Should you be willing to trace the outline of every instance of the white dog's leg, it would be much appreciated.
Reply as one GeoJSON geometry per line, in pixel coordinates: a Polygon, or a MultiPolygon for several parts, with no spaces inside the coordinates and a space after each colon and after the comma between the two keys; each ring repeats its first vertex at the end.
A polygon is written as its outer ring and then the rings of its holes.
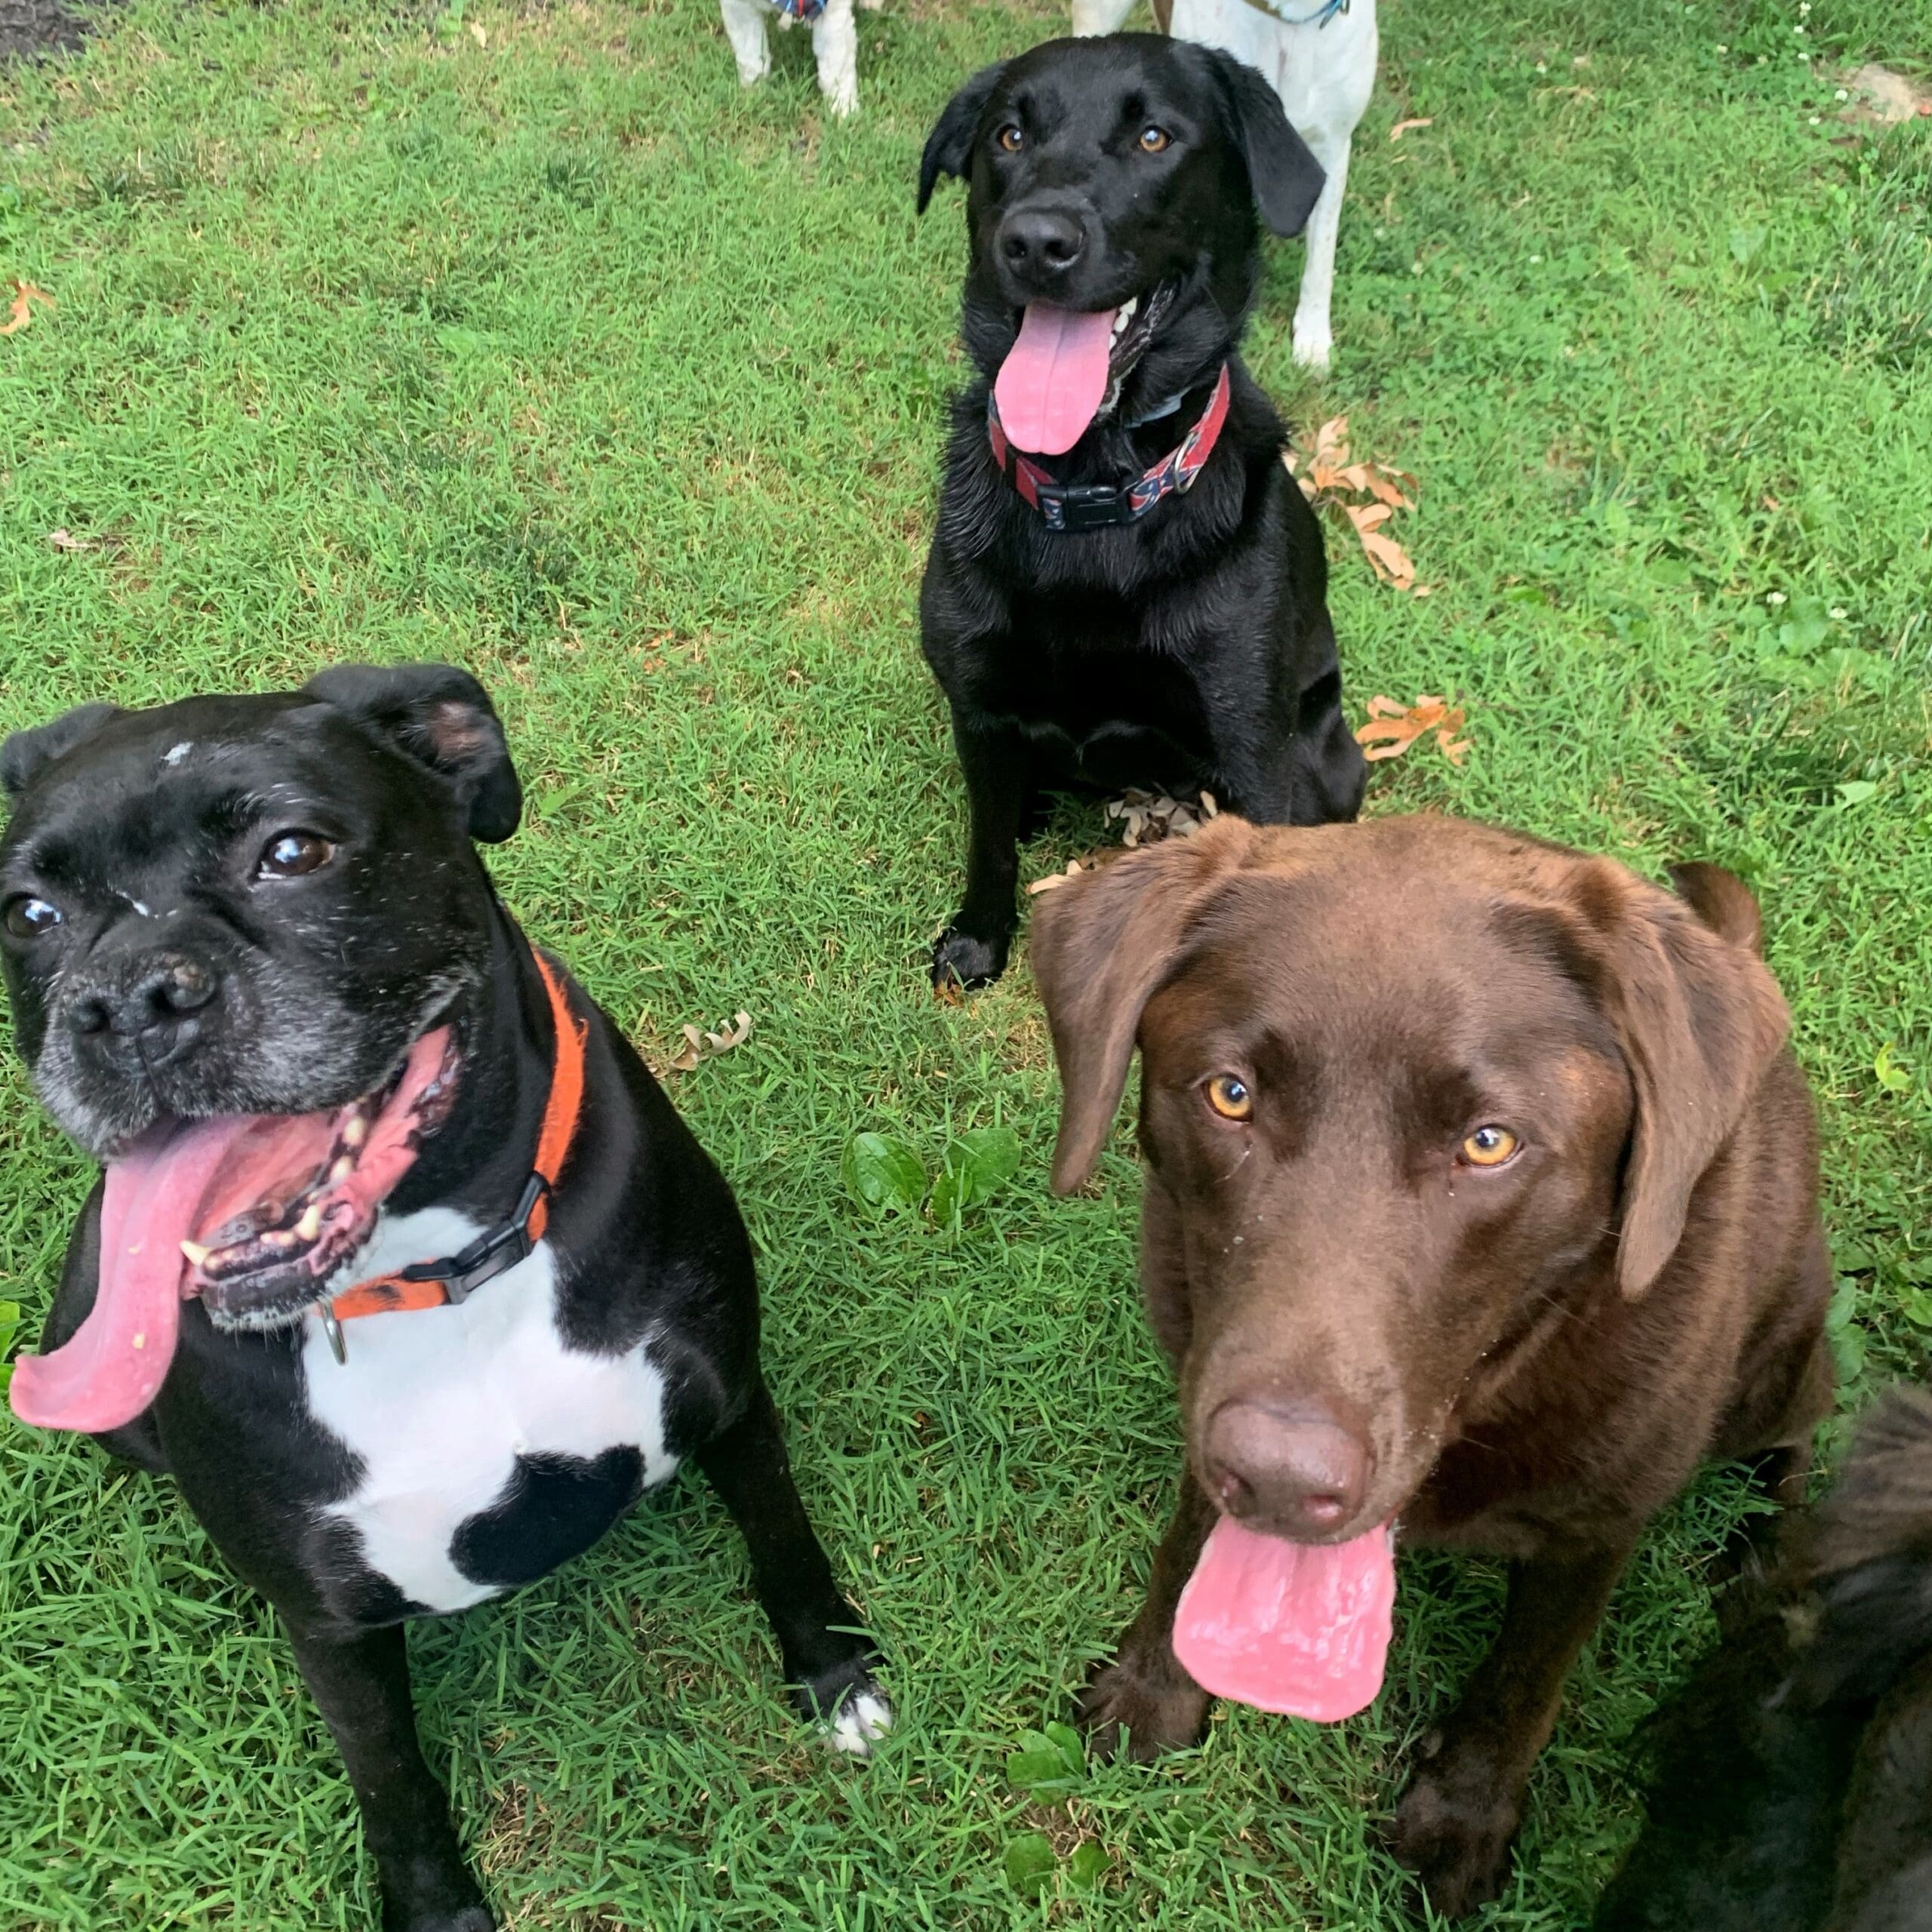
{"type": "Polygon", "coordinates": [[[820,89],[835,116],[850,115],[857,106],[857,38],[853,0],[828,0],[824,10],[813,25],[812,33],[820,89]]]}
{"type": "Polygon", "coordinates": [[[734,52],[741,83],[746,87],[752,86],[768,73],[770,63],[766,38],[766,21],[769,8],[760,0],[719,0],[723,23],[734,52]]]}
{"type": "Polygon", "coordinates": [[[1305,230],[1305,263],[1292,332],[1293,355],[1298,365],[1321,372],[1329,367],[1332,345],[1331,312],[1337,245],[1352,139],[1346,134],[1329,152],[1315,150],[1327,177],[1305,230]]]}
{"type": "Polygon", "coordinates": [[[1072,0],[1071,17],[1072,33],[1076,36],[1102,35],[1118,31],[1131,10],[1134,0],[1072,0]]]}

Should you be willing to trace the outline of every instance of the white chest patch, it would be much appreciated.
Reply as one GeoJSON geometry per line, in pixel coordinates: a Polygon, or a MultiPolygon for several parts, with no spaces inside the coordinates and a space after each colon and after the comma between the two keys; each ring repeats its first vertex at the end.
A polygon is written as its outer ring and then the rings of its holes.
{"type": "MultiPolygon", "coordinates": [[[[348,1361],[337,1364],[315,1314],[306,1317],[303,1358],[311,1414],[362,1461],[362,1478],[353,1494],[321,1512],[357,1531],[366,1562],[413,1600],[438,1612],[458,1610],[500,1593],[500,1586],[472,1581],[451,1560],[452,1538],[465,1521],[503,1500],[522,1455],[560,1455],[592,1460],[615,1447],[638,1450],[646,1488],[665,1481],[678,1466],[663,1438],[663,1378],[645,1344],[620,1358],[591,1355],[568,1349],[557,1327],[555,1259],[549,1244],[540,1242],[525,1262],[481,1286],[461,1306],[367,1316],[343,1324],[348,1361]]],[[[361,1280],[434,1255],[457,1253],[483,1230],[463,1214],[440,1208],[381,1221],[371,1241],[345,1274],[361,1280]]]]}

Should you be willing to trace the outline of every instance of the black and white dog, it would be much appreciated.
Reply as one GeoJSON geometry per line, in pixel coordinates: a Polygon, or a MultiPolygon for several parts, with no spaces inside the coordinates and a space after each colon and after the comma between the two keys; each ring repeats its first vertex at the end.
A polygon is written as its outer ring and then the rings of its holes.
{"type": "Polygon", "coordinates": [[[1014,925],[1018,853],[1042,790],[1063,784],[1200,786],[1253,821],[1313,824],[1355,815],[1366,769],[1344,719],[1320,527],[1280,460],[1284,428],[1235,352],[1259,281],[1256,207],[1275,233],[1299,232],[1322,189],[1324,174],[1261,75],[1223,52],[1152,35],[1056,41],[975,75],[947,106],[925,144],[918,203],[923,211],[942,174],[966,178],[971,259],[962,295],[962,337],[981,377],[958,397],[921,605],[923,651],[948,699],[971,814],[965,900],[934,949],[935,983],[982,984],[1003,971],[1014,925]]]}
{"type": "Polygon", "coordinates": [[[93,704],[5,743],[0,774],[14,807],[0,854],[5,968],[19,1047],[54,1118],[106,1168],[81,1215],[38,1354],[17,1363],[11,1399],[23,1421],[89,1432],[116,1454],[168,1474],[235,1570],[274,1602],[349,1768],[395,1932],[485,1932],[491,1925],[414,1734],[403,1623],[465,1607],[540,1577],[595,1543],[639,1496],[694,1458],[737,1520],[798,1702],[861,1754],[890,1721],[862,1637],[801,1508],[761,1369],[753,1259],[731,1192],[626,1041],[503,910],[471,841],[507,839],[518,823],[521,790],[497,718],[481,685],[457,669],[331,669],[294,694],[200,697],[144,712],[93,704]]]}

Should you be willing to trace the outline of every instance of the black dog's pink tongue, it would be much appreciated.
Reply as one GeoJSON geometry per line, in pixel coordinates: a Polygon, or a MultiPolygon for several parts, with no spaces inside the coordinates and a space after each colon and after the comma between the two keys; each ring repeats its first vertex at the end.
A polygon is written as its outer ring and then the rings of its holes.
{"type": "Polygon", "coordinates": [[[1386,1524],[1340,1545],[1307,1546],[1260,1534],[1224,1515],[1212,1530],[1177,1608],[1173,1636],[1174,1654],[1198,1684],[1212,1694],[1279,1712],[1330,1723],[1355,1715],[1371,1703],[1380,1689],[1391,1635],[1395,1580],[1392,1538],[1386,1524]]]}
{"type": "Polygon", "coordinates": [[[1072,448],[1084,432],[1106,397],[1109,383],[1114,309],[1091,312],[1074,312],[1035,302],[1026,306],[1019,337],[998,370],[994,390],[1001,426],[1012,445],[1029,454],[1058,455],[1072,448]]]}
{"type": "Polygon", "coordinates": [[[256,1123],[245,1115],[155,1130],[107,1168],[102,1210],[98,1285],[93,1308],[68,1342],[48,1355],[22,1356],[16,1364],[10,1389],[11,1405],[19,1420],[36,1427],[97,1432],[123,1426],[144,1411],[159,1390],[176,1348],[185,1261],[180,1244],[191,1235],[205,1200],[235,1145],[256,1123]]]}

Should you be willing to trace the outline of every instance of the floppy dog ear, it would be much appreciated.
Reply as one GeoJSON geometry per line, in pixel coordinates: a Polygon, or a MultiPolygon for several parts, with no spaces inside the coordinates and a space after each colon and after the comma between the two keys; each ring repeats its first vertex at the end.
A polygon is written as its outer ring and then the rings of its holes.
{"type": "MultiPolygon", "coordinates": [[[[1607,863],[1588,868],[1578,888],[1586,916],[1604,943],[1603,993],[1635,1091],[1635,1120],[1622,1196],[1618,1281],[1625,1295],[1635,1298],[1650,1287],[1681,1241],[1695,1186],[1743,1119],[1762,1072],[1783,1045],[1789,1029],[1789,1011],[1770,974],[1746,943],[1720,934],[1711,910],[1720,900],[1712,868],[1700,868],[1687,902],[1630,880],[1607,863]]],[[[1737,897],[1749,900],[1748,890],[1728,874],[1720,874],[1726,929],[1737,918],[1737,897]]]]}
{"type": "Polygon", "coordinates": [[[520,785],[500,721],[486,691],[474,677],[457,667],[432,663],[389,666],[350,665],[330,667],[309,681],[302,692],[334,708],[451,783],[472,838],[492,844],[508,839],[516,829],[521,812],[520,785]]]}
{"type": "Polygon", "coordinates": [[[1254,829],[1244,820],[1224,814],[1186,839],[1172,839],[1130,854],[1043,894],[1033,913],[1030,942],[1032,967],[1045,1006],[1063,1087],[1063,1103],[1051,1178],[1053,1192],[1064,1195],[1085,1182],[1119,1106],[1143,1008],[1175,965],[1204,904],[1247,857],[1254,829]]]}
{"type": "Polygon", "coordinates": [[[1209,52],[1222,89],[1230,123],[1244,153],[1254,198],[1267,227],[1278,236],[1292,236],[1302,232],[1327,179],[1322,167],[1287,118],[1278,96],[1257,69],[1223,51],[1209,52]]]}
{"type": "Polygon", "coordinates": [[[1004,62],[985,67],[970,79],[952,97],[931,132],[922,155],[915,212],[924,214],[941,174],[962,178],[968,169],[974,132],[990,95],[1004,71],[1004,62]]]}
{"type": "Polygon", "coordinates": [[[42,726],[22,730],[9,735],[0,746],[0,783],[9,798],[18,798],[48,765],[66,753],[109,720],[121,714],[118,707],[104,702],[94,702],[76,707],[42,726]]]}

